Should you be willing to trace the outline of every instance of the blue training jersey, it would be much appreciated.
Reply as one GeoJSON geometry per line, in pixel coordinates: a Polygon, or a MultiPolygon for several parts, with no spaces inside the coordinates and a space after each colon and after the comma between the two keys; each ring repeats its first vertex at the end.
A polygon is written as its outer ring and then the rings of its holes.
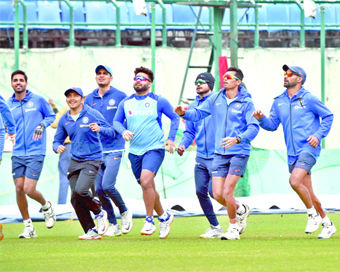
{"type": "MultiPolygon", "coordinates": [[[[99,96],[98,92],[98,88],[93,91],[93,92],[86,96],[84,104],[89,106],[94,109],[98,110],[104,117],[108,123],[112,126],[114,117],[117,111],[118,106],[123,99],[127,97],[127,96],[124,92],[120,91],[115,88],[111,86],[109,90],[104,93],[103,97],[99,96]]],[[[118,150],[125,150],[125,141],[120,134],[117,133],[114,139],[110,138],[101,135],[100,137],[104,152],[108,152],[118,150]]]]}
{"type": "Polygon", "coordinates": [[[173,108],[167,99],[151,93],[146,94],[148,95],[142,96],[132,95],[123,100],[119,105],[113,124],[114,129],[122,135],[126,129],[136,134],[132,138],[130,145],[129,152],[135,155],[142,155],[150,150],[163,148],[164,142],[164,133],[162,127],[162,123],[161,118],[164,113],[171,121],[170,130],[168,140],[174,141],[179,124],[179,116],[173,112],[173,108]],[[123,124],[125,117],[127,122],[127,128],[124,127],[123,124]]]}

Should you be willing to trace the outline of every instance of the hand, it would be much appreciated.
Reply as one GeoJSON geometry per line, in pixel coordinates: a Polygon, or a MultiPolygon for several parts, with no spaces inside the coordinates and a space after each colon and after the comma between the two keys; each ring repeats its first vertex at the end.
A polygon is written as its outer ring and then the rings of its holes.
{"type": "Polygon", "coordinates": [[[15,140],[16,134],[11,134],[7,133],[6,136],[5,140],[6,139],[10,139],[8,140],[12,141],[12,142],[13,147],[16,143],[16,138],[15,140]]]}
{"type": "Polygon", "coordinates": [[[100,126],[96,123],[91,123],[89,126],[92,131],[95,132],[100,132],[100,126]]]}
{"type": "Polygon", "coordinates": [[[252,115],[254,117],[258,120],[263,118],[264,116],[263,112],[260,110],[255,111],[252,115]]]}
{"type": "Polygon", "coordinates": [[[177,148],[177,153],[181,156],[182,156],[185,150],[185,146],[182,145],[177,148]]]}
{"type": "Polygon", "coordinates": [[[43,133],[45,129],[45,126],[42,124],[40,124],[35,130],[33,135],[33,139],[36,140],[38,140],[42,138],[43,133]]]}
{"type": "Polygon", "coordinates": [[[307,140],[308,141],[310,146],[314,147],[314,148],[318,146],[319,142],[319,139],[315,136],[309,136],[307,140]]]}
{"type": "Polygon", "coordinates": [[[65,146],[61,145],[57,148],[57,153],[62,154],[67,150],[65,146]]]}
{"type": "Polygon", "coordinates": [[[171,155],[172,154],[175,152],[176,148],[173,141],[171,140],[167,140],[163,146],[163,147],[168,146],[168,151],[171,155]]]}
{"type": "Polygon", "coordinates": [[[180,116],[184,116],[186,111],[184,109],[182,106],[177,106],[174,110],[174,112],[178,114],[180,116]]]}
{"type": "Polygon", "coordinates": [[[237,143],[237,141],[236,137],[225,137],[227,138],[223,138],[221,142],[222,147],[224,147],[226,149],[230,148],[232,146],[236,143],[237,143]]]}
{"type": "Polygon", "coordinates": [[[50,98],[49,97],[48,102],[51,106],[54,105],[54,101],[50,98]]]}
{"type": "Polygon", "coordinates": [[[131,141],[132,137],[136,134],[130,131],[126,130],[125,130],[122,135],[126,142],[127,141],[131,141]]]}

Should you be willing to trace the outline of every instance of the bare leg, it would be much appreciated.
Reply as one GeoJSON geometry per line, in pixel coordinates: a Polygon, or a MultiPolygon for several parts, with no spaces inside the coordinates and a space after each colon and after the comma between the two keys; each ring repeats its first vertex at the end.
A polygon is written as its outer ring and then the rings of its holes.
{"type": "Polygon", "coordinates": [[[307,174],[303,180],[303,184],[308,190],[311,197],[312,202],[314,207],[319,214],[320,214],[321,218],[324,218],[326,215],[322,207],[321,203],[314,193],[312,186],[311,179],[311,175],[309,174],[307,174]]]}
{"type": "Polygon", "coordinates": [[[226,204],[230,223],[234,224],[237,222],[236,217],[236,211],[238,207],[238,205],[234,197],[234,190],[237,183],[240,177],[239,175],[232,175],[228,174],[224,184],[223,191],[223,196],[227,205],[226,204]]]}
{"type": "Polygon", "coordinates": [[[302,200],[306,207],[308,209],[312,208],[313,205],[310,193],[308,189],[303,182],[308,173],[306,170],[298,168],[294,168],[289,180],[290,184],[293,189],[299,196],[301,200],[302,200]]]}
{"type": "Polygon", "coordinates": [[[46,203],[46,201],[42,194],[41,195],[40,191],[36,190],[36,186],[38,181],[26,177],[25,179],[24,186],[24,192],[31,198],[35,200],[41,204],[41,205],[45,205],[46,203]]]}
{"type": "Polygon", "coordinates": [[[28,205],[25,193],[23,188],[24,186],[24,182],[25,178],[26,177],[22,176],[21,177],[14,179],[14,181],[16,189],[16,196],[17,204],[19,208],[21,214],[23,218],[23,220],[25,220],[29,219],[28,206],[28,205]]]}
{"type": "Polygon", "coordinates": [[[153,210],[155,209],[158,215],[163,215],[164,211],[160,202],[160,198],[158,193],[155,189],[154,179],[155,175],[155,173],[145,169],[143,169],[141,173],[140,181],[143,192],[143,199],[145,204],[146,210],[146,216],[153,216],[153,210]]]}
{"type": "Polygon", "coordinates": [[[212,177],[212,181],[213,195],[214,199],[219,203],[224,206],[226,206],[226,204],[225,200],[223,196],[223,191],[224,183],[226,179],[225,177],[212,177]]]}

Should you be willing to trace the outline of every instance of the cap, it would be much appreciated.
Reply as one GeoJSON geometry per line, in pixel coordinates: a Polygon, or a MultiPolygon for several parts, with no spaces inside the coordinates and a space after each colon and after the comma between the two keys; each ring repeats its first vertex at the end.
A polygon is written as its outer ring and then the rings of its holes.
{"type": "Polygon", "coordinates": [[[70,88],[65,91],[64,95],[67,96],[69,92],[70,93],[72,91],[76,92],[77,93],[82,97],[84,97],[83,92],[81,89],[82,88],[72,87],[74,88],[70,88]]]}
{"type": "Polygon", "coordinates": [[[110,67],[105,65],[98,65],[95,70],[96,73],[98,73],[98,70],[102,68],[105,69],[109,74],[110,72],[111,77],[112,75],[112,71],[110,67]]]}
{"type": "Polygon", "coordinates": [[[297,73],[301,78],[302,76],[302,84],[304,84],[306,80],[306,76],[307,76],[305,71],[304,70],[304,69],[299,66],[289,66],[285,64],[286,65],[282,65],[284,66],[282,67],[284,71],[287,71],[289,69],[293,72],[297,73]]]}
{"type": "Polygon", "coordinates": [[[212,89],[213,91],[215,80],[215,79],[212,74],[207,72],[202,72],[204,73],[200,73],[196,78],[195,83],[198,79],[202,79],[207,81],[209,83],[207,83],[211,91],[212,89]]]}

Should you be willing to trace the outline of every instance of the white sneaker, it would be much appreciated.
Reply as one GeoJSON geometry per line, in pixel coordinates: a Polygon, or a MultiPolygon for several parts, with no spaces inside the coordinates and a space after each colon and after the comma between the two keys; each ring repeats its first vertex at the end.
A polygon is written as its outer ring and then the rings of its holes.
{"type": "Polygon", "coordinates": [[[45,211],[46,210],[42,210],[43,213],[45,218],[46,227],[48,228],[52,228],[56,222],[56,216],[54,212],[55,206],[54,208],[54,203],[51,201],[47,201],[50,205],[50,207],[45,211]]]}
{"type": "Polygon", "coordinates": [[[239,229],[239,234],[242,234],[245,230],[247,225],[246,221],[250,214],[250,210],[251,211],[248,205],[241,204],[244,206],[245,210],[246,211],[242,214],[240,214],[236,213],[237,225],[238,223],[239,229]]]}
{"type": "Polygon", "coordinates": [[[143,222],[145,223],[140,233],[142,235],[152,235],[156,230],[156,228],[153,222],[149,222],[145,221],[143,222]]]}
{"type": "Polygon", "coordinates": [[[97,232],[92,229],[89,229],[88,232],[78,237],[79,240],[98,240],[102,238],[97,232]]]}
{"type": "Polygon", "coordinates": [[[305,231],[306,234],[309,234],[314,232],[317,231],[320,225],[322,220],[322,219],[318,212],[316,216],[310,215],[312,214],[307,214],[308,218],[307,225],[305,231]]]}
{"type": "Polygon", "coordinates": [[[25,228],[22,234],[19,235],[19,238],[36,238],[38,237],[36,233],[34,228],[32,227],[25,227],[25,228]]]}
{"type": "Polygon", "coordinates": [[[108,229],[105,233],[104,236],[121,236],[122,234],[122,230],[121,232],[120,226],[119,224],[113,225],[115,224],[110,224],[110,225],[108,229]]]}
{"type": "Polygon", "coordinates": [[[331,222],[329,223],[323,223],[322,226],[322,230],[318,237],[318,239],[327,239],[331,237],[336,231],[336,229],[333,223],[331,222]]]}
{"type": "Polygon", "coordinates": [[[170,226],[174,219],[174,215],[170,213],[168,214],[170,215],[168,219],[169,220],[164,221],[160,221],[159,224],[160,228],[159,229],[159,237],[162,239],[166,239],[170,232],[170,226]]]}
{"type": "Polygon", "coordinates": [[[229,226],[228,231],[227,229],[226,233],[221,236],[221,240],[236,240],[240,239],[239,232],[239,227],[235,227],[229,226]]]}
{"type": "Polygon", "coordinates": [[[223,231],[221,227],[220,226],[216,226],[210,225],[210,228],[207,229],[204,234],[200,235],[200,238],[221,238],[222,234],[223,236],[223,231]]]}
{"type": "Polygon", "coordinates": [[[128,209],[127,211],[121,214],[121,221],[122,229],[122,233],[125,234],[129,233],[131,230],[133,225],[132,220],[132,216],[133,216],[132,212],[128,209]]]}
{"type": "Polygon", "coordinates": [[[97,226],[98,234],[101,235],[106,234],[104,233],[108,230],[109,224],[108,226],[107,216],[107,212],[105,210],[101,210],[101,211],[97,216],[96,214],[95,218],[97,221],[97,226]]]}

